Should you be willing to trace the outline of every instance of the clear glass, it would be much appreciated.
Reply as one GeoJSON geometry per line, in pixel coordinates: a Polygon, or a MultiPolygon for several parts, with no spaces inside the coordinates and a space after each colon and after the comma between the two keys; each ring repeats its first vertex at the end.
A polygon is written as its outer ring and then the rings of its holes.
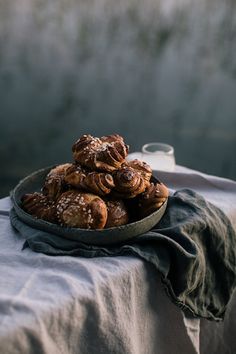
{"type": "Polygon", "coordinates": [[[163,143],[154,142],[152,143],[148,143],[142,146],[142,160],[146,162],[150,165],[153,170],[157,170],[173,172],[175,169],[175,159],[174,150],[173,146],[163,143]]]}

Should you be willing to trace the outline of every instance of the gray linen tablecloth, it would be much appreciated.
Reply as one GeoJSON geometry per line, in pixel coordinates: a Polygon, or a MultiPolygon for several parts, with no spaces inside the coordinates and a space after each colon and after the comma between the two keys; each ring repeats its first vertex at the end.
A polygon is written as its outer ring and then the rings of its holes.
{"type": "MultiPolygon", "coordinates": [[[[21,251],[24,240],[10,226],[8,214],[11,207],[9,198],[0,200],[0,236],[1,240],[0,261],[0,353],[124,353],[141,354],[158,353],[162,354],[195,353],[217,353],[236,353],[233,334],[236,323],[233,313],[236,307],[234,296],[223,323],[210,323],[209,321],[187,318],[181,312],[167,297],[159,280],[157,282],[158,275],[153,266],[134,257],[97,258],[89,259],[65,256],[61,257],[54,257],[32,252],[29,248],[21,251]],[[199,348],[200,324],[202,328],[199,348]]],[[[208,200],[222,209],[231,220],[232,224],[236,227],[236,182],[206,175],[179,167],[176,173],[158,172],[159,178],[173,190],[185,187],[194,189],[208,200]]]]}

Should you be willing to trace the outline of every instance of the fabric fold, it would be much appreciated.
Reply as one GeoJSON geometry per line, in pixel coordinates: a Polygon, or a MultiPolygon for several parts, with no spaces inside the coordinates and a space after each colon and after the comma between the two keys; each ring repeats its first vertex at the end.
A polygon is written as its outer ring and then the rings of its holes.
{"type": "Polygon", "coordinates": [[[84,257],[98,257],[134,255],[151,263],[161,274],[163,283],[167,293],[173,302],[183,310],[197,317],[201,317],[213,320],[222,320],[227,306],[236,284],[236,234],[228,218],[220,209],[208,202],[200,195],[189,189],[181,189],[169,197],[167,210],[159,223],[151,231],[137,237],[126,243],[105,247],[94,246],[67,239],[60,236],[34,229],[20,221],[13,209],[11,210],[10,217],[12,225],[26,239],[23,248],[30,247],[33,251],[55,256],[61,256],[66,255],[84,257]]]}

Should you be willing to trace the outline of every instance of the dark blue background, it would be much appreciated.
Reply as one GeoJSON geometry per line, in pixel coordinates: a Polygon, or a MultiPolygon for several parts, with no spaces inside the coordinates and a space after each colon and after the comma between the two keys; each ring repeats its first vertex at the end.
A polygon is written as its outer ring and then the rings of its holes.
{"type": "Polygon", "coordinates": [[[115,132],[123,135],[133,151],[140,150],[142,144],[152,141],[161,141],[174,145],[177,163],[209,173],[236,179],[235,153],[236,149],[236,27],[235,17],[236,1],[205,0],[201,1],[187,0],[144,0],[66,0],[1,0],[0,5],[0,161],[1,165],[0,184],[0,196],[6,195],[19,179],[36,169],[58,162],[69,161],[71,157],[71,145],[82,134],[89,133],[99,136],[115,132]]]}

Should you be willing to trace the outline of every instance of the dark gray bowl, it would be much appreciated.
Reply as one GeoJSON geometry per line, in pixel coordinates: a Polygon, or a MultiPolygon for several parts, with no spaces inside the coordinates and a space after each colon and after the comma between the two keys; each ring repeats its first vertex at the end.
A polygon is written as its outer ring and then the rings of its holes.
{"type": "Polygon", "coordinates": [[[63,227],[34,217],[24,211],[21,207],[21,197],[26,193],[31,193],[35,191],[40,191],[44,182],[45,177],[53,166],[51,166],[37,171],[31,174],[19,182],[19,183],[14,189],[12,193],[12,198],[14,209],[20,220],[32,227],[40,230],[59,235],[65,238],[79,241],[87,244],[100,245],[109,245],[124,242],[148,231],[158,223],[166,210],[167,200],[160,209],[148,216],[138,221],[117,227],[114,227],[101,230],[92,230],[76,228],[63,227]]]}

